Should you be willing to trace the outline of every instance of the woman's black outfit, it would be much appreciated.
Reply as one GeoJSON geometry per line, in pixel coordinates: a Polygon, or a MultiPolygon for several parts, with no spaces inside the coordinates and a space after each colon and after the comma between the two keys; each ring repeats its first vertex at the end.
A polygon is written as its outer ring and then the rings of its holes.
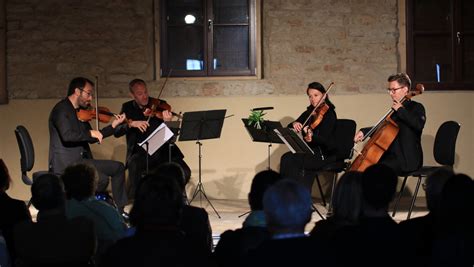
{"type": "MultiPolygon", "coordinates": [[[[297,180],[311,191],[312,185],[319,169],[327,163],[335,160],[335,142],[334,138],[337,116],[333,108],[329,108],[320,123],[312,130],[313,132],[312,141],[307,143],[309,147],[313,150],[314,154],[304,154],[288,152],[282,156],[280,164],[280,172],[283,177],[297,180]]],[[[303,124],[306,119],[310,115],[314,108],[313,106],[309,106],[306,111],[301,114],[297,119],[296,122],[303,124]]],[[[312,116],[307,124],[307,125],[311,125],[316,116],[312,116]]],[[[289,129],[293,127],[293,122],[288,125],[289,129]]]]}

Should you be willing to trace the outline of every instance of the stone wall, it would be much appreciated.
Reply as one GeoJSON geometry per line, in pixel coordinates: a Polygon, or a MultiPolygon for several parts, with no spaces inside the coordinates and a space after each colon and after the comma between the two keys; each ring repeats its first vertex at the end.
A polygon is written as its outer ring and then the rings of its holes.
{"type": "MultiPolygon", "coordinates": [[[[240,80],[236,79],[198,80],[171,79],[163,96],[228,96],[301,94],[310,81],[319,81],[326,84],[334,80],[336,84],[333,94],[376,92],[385,84],[386,77],[401,68],[398,64],[397,42],[399,33],[397,27],[397,0],[267,0],[262,3],[262,42],[263,80],[240,80]]],[[[100,97],[127,97],[127,82],[137,76],[148,81],[153,94],[163,82],[154,80],[155,74],[153,23],[153,0],[129,0],[125,1],[109,0],[96,1],[90,0],[8,0],[7,5],[7,54],[8,90],[10,98],[17,99],[55,98],[65,95],[65,88],[72,77],[82,75],[92,78],[100,76],[100,97]]]]}

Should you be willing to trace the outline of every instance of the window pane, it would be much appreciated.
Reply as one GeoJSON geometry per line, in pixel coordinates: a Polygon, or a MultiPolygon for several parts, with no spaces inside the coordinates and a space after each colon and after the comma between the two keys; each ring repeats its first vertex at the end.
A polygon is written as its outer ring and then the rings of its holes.
{"type": "Polygon", "coordinates": [[[463,0],[462,3],[462,19],[463,31],[474,30],[474,1],[470,0],[463,0]]]}
{"type": "Polygon", "coordinates": [[[452,53],[451,40],[450,36],[415,36],[414,41],[415,49],[415,76],[418,81],[426,81],[441,82],[452,81],[453,79],[452,53]]]}
{"type": "Polygon", "coordinates": [[[177,70],[203,70],[204,66],[203,62],[204,58],[203,39],[203,27],[188,25],[183,27],[175,26],[177,27],[168,27],[168,58],[169,68],[177,70]]]}
{"type": "Polygon", "coordinates": [[[451,9],[450,2],[452,1],[442,0],[415,0],[414,3],[415,8],[414,11],[414,31],[421,31],[434,30],[441,31],[450,30],[451,9]]]}
{"type": "Polygon", "coordinates": [[[181,25],[190,24],[188,23],[185,22],[185,17],[189,15],[193,17],[187,17],[189,18],[195,17],[194,24],[202,25],[203,21],[203,0],[167,0],[167,9],[168,25],[181,25]]]}
{"type": "Polygon", "coordinates": [[[249,34],[247,26],[225,26],[217,27],[214,27],[214,55],[212,64],[214,70],[249,70],[249,48],[248,43],[249,34]]]}
{"type": "Polygon", "coordinates": [[[248,23],[248,11],[249,9],[247,0],[214,0],[214,24],[225,24],[248,23]]]}
{"type": "Polygon", "coordinates": [[[474,81],[474,36],[465,36],[463,39],[463,81],[474,81]]]}

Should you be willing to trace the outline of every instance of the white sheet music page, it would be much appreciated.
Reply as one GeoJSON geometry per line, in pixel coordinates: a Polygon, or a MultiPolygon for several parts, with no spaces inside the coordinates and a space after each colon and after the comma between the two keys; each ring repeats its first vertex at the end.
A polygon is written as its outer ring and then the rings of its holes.
{"type": "Polygon", "coordinates": [[[161,123],[144,141],[138,144],[140,146],[146,151],[147,149],[147,143],[148,145],[148,153],[150,156],[152,155],[175,134],[167,127],[165,123],[161,123]]]}

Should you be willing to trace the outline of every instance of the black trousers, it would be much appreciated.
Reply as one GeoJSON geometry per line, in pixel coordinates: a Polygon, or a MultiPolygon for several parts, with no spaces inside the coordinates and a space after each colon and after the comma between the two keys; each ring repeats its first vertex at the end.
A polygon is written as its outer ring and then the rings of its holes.
{"type": "Polygon", "coordinates": [[[84,159],[84,162],[91,164],[97,169],[99,176],[97,191],[100,192],[106,190],[109,182],[110,177],[113,198],[118,208],[121,209],[128,203],[128,199],[125,188],[125,167],[123,163],[117,161],[111,160],[106,160],[84,159]]]}
{"type": "Polygon", "coordinates": [[[311,154],[307,154],[288,152],[281,156],[280,167],[280,173],[283,178],[293,179],[300,183],[304,186],[311,192],[312,187],[314,180],[317,176],[317,172],[328,162],[319,157],[311,154]]]}
{"type": "MultiPolygon", "coordinates": [[[[130,156],[127,163],[128,170],[129,180],[128,194],[130,198],[134,198],[136,189],[139,182],[142,177],[148,173],[153,172],[160,164],[165,163],[170,161],[169,158],[168,149],[161,150],[160,148],[153,156],[147,156],[147,152],[143,150],[139,150],[130,156]],[[147,168],[147,160],[148,162],[148,171],[147,168]]],[[[191,170],[184,160],[180,157],[171,155],[171,162],[174,162],[181,166],[183,170],[185,178],[184,184],[187,184],[190,178],[191,174],[191,170]]]]}

